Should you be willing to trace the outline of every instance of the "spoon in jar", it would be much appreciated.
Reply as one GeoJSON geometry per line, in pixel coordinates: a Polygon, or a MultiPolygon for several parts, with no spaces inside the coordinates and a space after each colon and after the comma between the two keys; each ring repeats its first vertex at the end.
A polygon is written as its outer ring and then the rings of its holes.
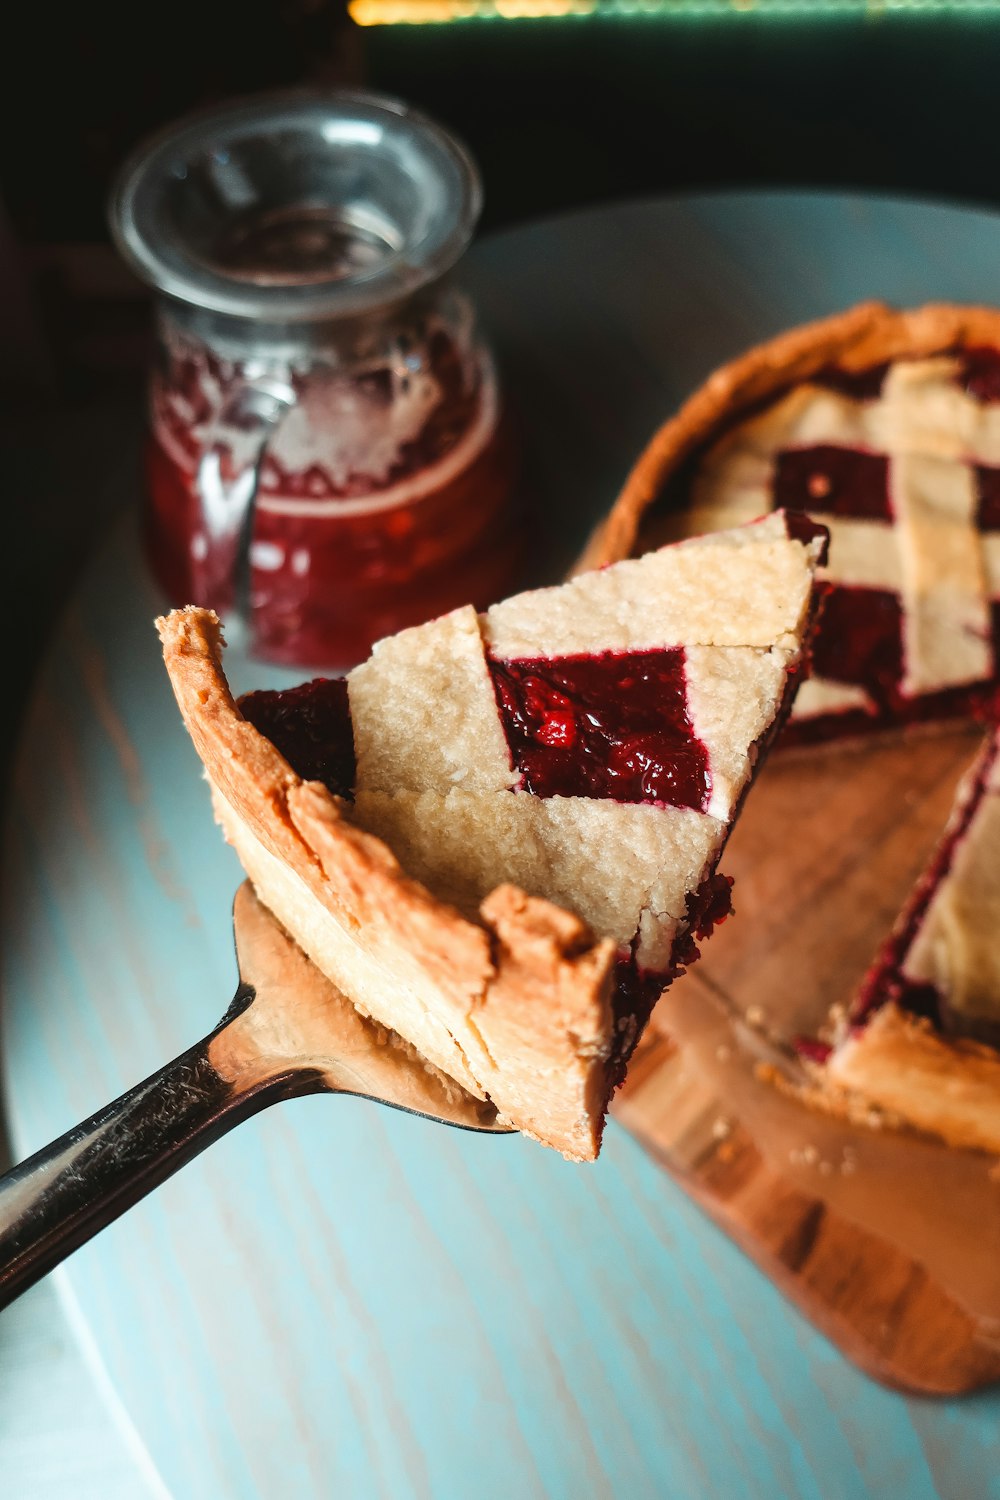
{"type": "Polygon", "coordinates": [[[477,1099],[425,1061],[408,1043],[366,1018],[309,962],[245,882],[236,893],[233,916],[240,981],[230,1009],[210,1035],[113,1102],[0,1178],[0,1307],[6,1305],[211,1143],[250,1116],[280,1100],[321,1092],[353,1094],[459,1128],[490,1133],[510,1133],[490,1102],[477,1099]]]}

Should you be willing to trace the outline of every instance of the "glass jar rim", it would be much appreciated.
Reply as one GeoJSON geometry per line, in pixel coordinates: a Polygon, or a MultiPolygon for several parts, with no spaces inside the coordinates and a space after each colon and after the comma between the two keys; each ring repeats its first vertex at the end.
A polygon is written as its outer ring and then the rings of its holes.
{"type": "Polygon", "coordinates": [[[483,204],[479,173],[467,147],[435,121],[398,99],[364,90],[330,89],[261,94],[186,115],[138,145],[119,170],[109,202],[110,229],[119,252],[140,278],[174,300],[218,314],[286,324],[364,315],[408,297],[449,270],[469,243],[483,204]],[[211,236],[250,203],[267,208],[267,192],[283,193],[290,178],[306,212],[336,210],[346,228],[373,245],[371,264],[297,280],[279,276],[263,282],[228,270],[213,253],[211,236]]]}

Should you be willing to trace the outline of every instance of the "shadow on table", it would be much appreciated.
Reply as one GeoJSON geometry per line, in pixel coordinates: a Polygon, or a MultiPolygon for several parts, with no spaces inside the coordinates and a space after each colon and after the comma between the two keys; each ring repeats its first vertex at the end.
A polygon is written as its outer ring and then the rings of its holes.
{"type": "MultiPolygon", "coordinates": [[[[31,687],[50,635],[83,564],[106,533],[113,518],[136,492],[141,414],[134,381],[124,390],[121,381],[105,382],[95,379],[90,388],[78,397],[61,401],[39,396],[35,401],[0,403],[0,466],[7,494],[18,501],[8,508],[7,546],[0,548],[0,597],[4,598],[7,618],[17,626],[17,649],[5,654],[4,708],[0,717],[0,780],[5,810],[11,793],[10,777],[20,724],[31,687]]],[[[12,1162],[9,1132],[0,1110],[0,1168],[6,1170],[12,1162]]]]}

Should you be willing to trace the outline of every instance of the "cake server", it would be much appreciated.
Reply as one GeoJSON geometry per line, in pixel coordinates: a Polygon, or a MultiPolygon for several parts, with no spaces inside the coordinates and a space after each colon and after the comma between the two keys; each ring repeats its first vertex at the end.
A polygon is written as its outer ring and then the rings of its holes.
{"type": "Polygon", "coordinates": [[[215,1140],[252,1115],[278,1101],[313,1093],[351,1094],[463,1129],[492,1133],[510,1133],[491,1103],[477,1099],[422,1060],[412,1047],[363,1017],[312,965],[258,899],[247,881],[236,893],[233,916],[240,980],[232,1003],[219,1025],[201,1042],[0,1178],[0,1308],[8,1303],[215,1140]]]}

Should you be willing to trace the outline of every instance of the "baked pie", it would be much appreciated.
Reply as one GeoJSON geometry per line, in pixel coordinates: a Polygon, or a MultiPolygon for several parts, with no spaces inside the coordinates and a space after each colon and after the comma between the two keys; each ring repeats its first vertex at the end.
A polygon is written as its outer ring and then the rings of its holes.
{"type": "Polygon", "coordinates": [[[827,541],[823,528],[779,512],[751,525],[657,550],[554,587],[516,595],[479,616],[470,606],[382,641],[347,678],[233,699],[222,672],[220,624],[211,612],[188,607],[159,620],[165,659],[183,717],[207,771],[217,817],[262,899],[313,960],[364,1012],[395,1031],[518,1128],[578,1160],[596,1156],[608,1100],[659,992],[697,953],[696,944],[729,909],[729,881],[715,873],[719,855],[761,756],[799,686],[815,605],[814,573],[827,541]]]}
{"type": "MultiPolygon", "coordinates": [[[[874,302],[783,335],[718,371],[651,441],[581,563],[584,567],[636,554],[667,539],[730,525],[778,506],[806,513],[829,528],[828,591],[813,649],[813,674],[796,699],[785,738],[809,742],[886,726],[995,713],[1000,672],[1000,311],[943,306],[898,313],[874,302]]],[[[814,1079],[805,1096],[813,1103],[863,1116],[875,1111],[958,1145],[1000,1151],[1000,759],[996,730],[964,780],[937,852],[845,1016],[830,1024],[828,1040],[801,1040],[799,1051],[814,1079]]]]}
{"type": "Polygon", "coordinates": [[[963,779],[940,844],[845,1018],[836,1026],[832,1045],[807,1041],[801,1046],[830,1102],[848,1109],[858,1100],[875,1105],[915,1127],[941,1136],[954,1145],[1000,1151],[1000,785],[1000,730],[995,730],[963,779]]]}
{"type": "Polygon", "coordinates": [[[814,650],[813,674],[797,698],[786,739],[811,741],[875,728],[965,715],[985,704],[1000,679],[1000,311],[942,306],[899,313],[875,302],[785,334],[718,371],[655,436],[635,466],[617,503],[585,554],[582,567],[630,556],[669,539],[731,526],[779,507],[806,512],[830,528],[829,595],[814,650]]]}

